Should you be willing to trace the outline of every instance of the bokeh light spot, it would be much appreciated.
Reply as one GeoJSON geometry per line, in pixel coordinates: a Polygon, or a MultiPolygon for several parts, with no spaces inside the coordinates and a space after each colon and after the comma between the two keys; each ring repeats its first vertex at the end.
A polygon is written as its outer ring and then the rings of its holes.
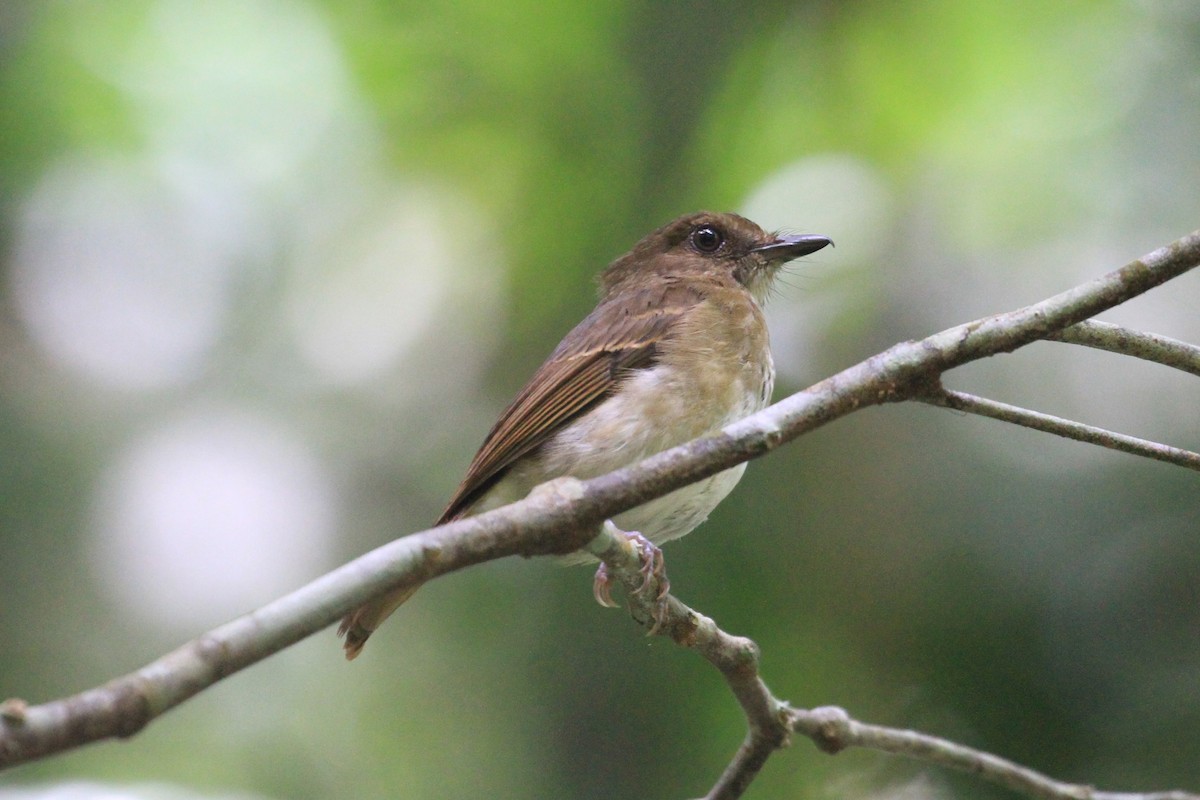
{"type": "Polygon", "coordinates": [[[129,614],[162,627],[191,630],[224,621],[292,589],[328,567],[335,513],[333,491],[317,460],[291,434],[266,421],[227,412],[209,412],[190,416],[152,432],[122,452],[100,490],[95,563],[106,588],[129,614]]]}
{"type": "Polygon", "coordinates": [[[126,166],[97,159],[66,162],[47,174],[24,208],[11,276],[14,301],[31,337],[59,364],[113,387],[144,389],[179,383],[195,374],[218,333],[226,309],[227,265],[173,195],[152,177],[126,166]]]}

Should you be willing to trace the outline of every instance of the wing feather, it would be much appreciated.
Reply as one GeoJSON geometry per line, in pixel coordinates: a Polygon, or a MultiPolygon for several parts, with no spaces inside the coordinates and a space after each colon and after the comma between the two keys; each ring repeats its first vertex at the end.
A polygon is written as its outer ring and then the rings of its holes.
{"type": "Polygon", "coordinates": [[[475,456],[455,494],[438,520],[438,525],[462,515],[494,485],[518,459],[534,451],[567,424],[605,399],[631,370],[648,368],[656,362],[659,344],[690,306],[691,297],[679,297],[677,292],[670,298],[626,298],[603,303],[568,335],[504,411],[475,456]],[[660,303],[663,299],[676,300],[668,306],[660,303]]]}

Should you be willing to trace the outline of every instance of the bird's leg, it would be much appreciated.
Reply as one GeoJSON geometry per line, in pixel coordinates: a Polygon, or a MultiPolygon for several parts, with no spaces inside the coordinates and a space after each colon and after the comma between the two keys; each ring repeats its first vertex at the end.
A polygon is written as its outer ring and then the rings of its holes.
{"type": "MultiPolygon", "coordinates": [[[[665,563],[661,549],[656,546],[640,533],[621,531],[610,521],[605,523],[611,533],[624,537],[637,553],[641,563],[639,571],[643,581],[635,588],[631,588],[631,592],[636,595],[643,595],[657,585],[657,590],[653,599],[654,608],[652,614],[654,623],[649,633],[656,633],[663,620],[667,609],[665,599],[670,589],[670,582],[665,571],[665,563]]],[[[618,607],[611,597],[611,588],[613,581],[605,564],[601,563],[595,575],[593,590],[595,598],[600,605],[607,607],[618,607]]]]}

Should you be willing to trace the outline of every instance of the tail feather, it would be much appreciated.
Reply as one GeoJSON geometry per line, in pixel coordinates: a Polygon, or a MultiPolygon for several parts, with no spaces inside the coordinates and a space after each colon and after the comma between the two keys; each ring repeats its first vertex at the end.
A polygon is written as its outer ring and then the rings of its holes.
{"type": "MultiPolygon", "coordinates": [[[[420,587],[423,583],[418,583],[413,586],[397,589],[360,607],[346,616],[340,624],[337,633],[339,637],[344,637],[343,646],[346,659],[351,661],[360,654],[368,638],[396,609],[410,598],[420,587]]],[[[444,511],[435,524],[440,525],[463,516],[467,511],[461,501],[452,501],[451,505],[444,511]]]]}
{"type": "Polygon", "coordinates": [[[344,637],[343,646],[347,660],[352,660],[359,655],[368,639],[384,620],[415,593],[421,584],[415,586],[398,589],[360,607],[346,616],[340,624],[337,632],[340,637],[344,637]]]}

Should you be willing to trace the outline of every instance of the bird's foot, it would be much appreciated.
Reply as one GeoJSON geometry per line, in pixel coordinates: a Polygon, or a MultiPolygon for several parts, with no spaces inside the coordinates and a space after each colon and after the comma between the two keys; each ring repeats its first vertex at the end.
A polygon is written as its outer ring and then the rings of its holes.
{"type": "MultiPolygon", "coordinates": [[[[661,550],[639,532],[622,532],[609,522],[610,531],[624,537],[638,554],[641,562],[639,570],[642,580],[638,587],[631,587],[632,594],[643,597],[649,592],[654,591],[651,615],[654,622],[647,635],[655,634],[664,622],[668,608],[666,599],[671,585],[665,570],[665,561],[661,550]]],[[[612,608],[619,607],[610,594],[613,581],[606,566],[603,562],[597,570],[594,581],[594,596],[600,605],[612,608]]]]}

